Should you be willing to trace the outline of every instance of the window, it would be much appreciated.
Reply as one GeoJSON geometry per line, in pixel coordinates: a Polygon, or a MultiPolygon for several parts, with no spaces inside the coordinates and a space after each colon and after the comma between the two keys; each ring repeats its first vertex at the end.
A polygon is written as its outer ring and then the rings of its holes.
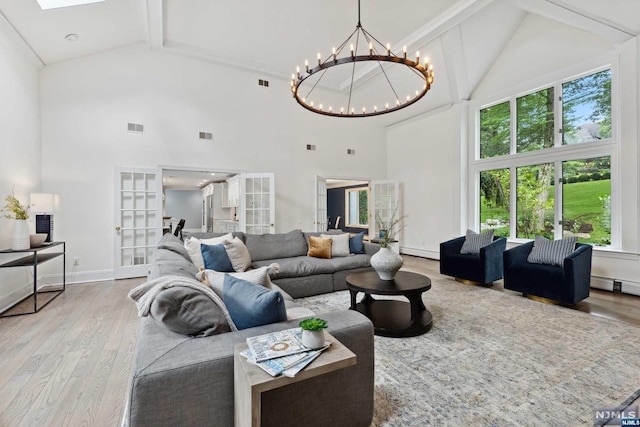
{"type": "Polygon", "coordinates": [[[348,221],[347,227],[364,227],[368,226],[368,197],[369,191],[367,187],[362,187],[358,188],[348,189],[345,191],[346,199],[346,214],[348,221]]]}
{"type": "Polygon", "coordinates": [[[534,92],[516,95],[505,101],[478,110],[479,149],[477,159],[470,163],[470,177],[478,184],[474,191],[478,201],[480,229],[494,228],[496,235],[515,238],[532,239],[538,234],[552,239],[570,235],[577,236],[579,241],[600,245],[611,245],[611,223],[612,219],[611,194],[612,158],[617,146],[612,134],[611,69],[598,72],[554,84],[534,92]]]}

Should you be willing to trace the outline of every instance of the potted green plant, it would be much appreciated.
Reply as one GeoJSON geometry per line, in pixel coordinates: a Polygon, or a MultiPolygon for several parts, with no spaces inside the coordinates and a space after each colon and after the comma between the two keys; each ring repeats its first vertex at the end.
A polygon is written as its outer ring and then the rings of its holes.
{"type": "Polygon", "coordinates": [[[18,199],[12,194],[5,197],[6,205],[0,210],[7,219],[15,219],[12,235],[11,248],[13,250],[20,250],[29,249],[30,245],[29,230],[27,222],[29,218],[29,205],[22,205],[18,199]]]}
{"type": "Polygon", "coordinates": [[[318,318],[309,318],[301,321],[299,325],[302,329],[302,344],[311,349],[321,348],[325,343],[324,330],[328,325],[325,320],[318,318]]]}

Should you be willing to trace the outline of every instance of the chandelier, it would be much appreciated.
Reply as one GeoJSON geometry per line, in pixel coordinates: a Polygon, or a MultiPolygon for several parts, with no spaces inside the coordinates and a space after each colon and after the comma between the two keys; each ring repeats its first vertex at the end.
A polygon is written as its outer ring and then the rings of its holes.
{"type": "Polygon", "coordinates": [[[389,113],[410,106],[422,98],[429,90],[433,82],[433,66],[426,57],[420,64],[420,53],[416,50],[415,61],[407,58],[407,49],[405,45],[401,56],[392,52],[389,42],[385,46],[364,29],[360,21],[360,0],[358,0],[358,22],[356,28],[342,44],[332,49],[332,53],[323,59],[321,54],[317,53],[317,65],[310,66],[308,60],[305,60],[304,70],[297,66],[296,72],[291,76],[291,90],[296,101],[306,109],[319,114],[335,117],[369,117],[389,113]],[[341,92],[341,97],[334,106],[329,103],[322,103],[314,98],[314,91],[331,68],[341,65],[345,66],[349,65],[341,92]],[[354,85],[357,76],[362,79],[379,68],[382,78],[376,88],[378,97],[382,96],[386,99],[379,103],[364,105],[363,101],[358,104],[354,94],[359,90],[354,85]],[[397,72],[394,80],[390,72],[394,65],[410,71],[412,79],[403,78],[398,84],[397,72]],[[407,80],[411,80],[411,92],[404,98],[407,88],[407,80]],[[361,67],[356,74],[356,63],[361,67]]]}

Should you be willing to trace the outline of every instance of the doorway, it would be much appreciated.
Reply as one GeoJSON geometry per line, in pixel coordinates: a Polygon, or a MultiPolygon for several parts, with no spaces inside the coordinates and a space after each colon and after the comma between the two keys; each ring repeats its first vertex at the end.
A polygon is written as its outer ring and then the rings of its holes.
{"type": "Polygon", "coordinates": [[[356,233],[364,231],[367,236],[369,233],[369,180],[327,179],[327,229],[339,229],[345,232],[356,233]]]}

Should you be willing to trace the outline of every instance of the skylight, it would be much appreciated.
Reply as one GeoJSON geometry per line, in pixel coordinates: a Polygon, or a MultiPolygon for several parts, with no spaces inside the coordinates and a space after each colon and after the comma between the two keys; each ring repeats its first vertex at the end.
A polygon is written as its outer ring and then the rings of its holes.
{"type": "Polygon", "coordinates": [[[59,8],[74,6],[82,5],[86,4],[102,2],[106,0],[37,0],[38,3],[42,10],[45,10],[59,8]]]}

